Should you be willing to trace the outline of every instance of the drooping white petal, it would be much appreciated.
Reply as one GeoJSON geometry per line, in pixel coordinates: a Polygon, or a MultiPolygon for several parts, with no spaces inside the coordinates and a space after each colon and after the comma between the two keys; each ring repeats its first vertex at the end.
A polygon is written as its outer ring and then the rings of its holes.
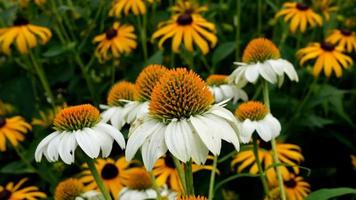
{"type": "Polygon", "coordinates": [[[248,66],[245,72],[245,77],[249,82],[254,83],[256,82],[259,76],[259,64],[251,64],[253,65],[248,65],[248,66]]]}
{"type": "Polygon", "coordinates": [[[215,132],[216,128],[210,126],[210,121],[208,118],[201,116],[191,116],[189,119],[194,128],[194,129],[201,139],[205,145],[214,155],[218,155],[220,154],[221,146],[221,139],[216,135],[217,133],[215,132]]]}
{"type": "Polygon", "coordinates": [[[38,145],[35,152],[35,160],[38,162],[40,162],[42,158],[43,152],[46,151],[47,146],[48,148],[48,143],[55,137],[60,133],[57,131],[54,132],[45,137],[38,145]]]}
{"type": "Polygon", "coordinates": [[[125,147],[125,140],[121,132],[113,127],[107,124],[103,123],[99,123],[95,126],[99,128],[109,135],[119,144],[120,148],[124,149],[125,147]]]}
{"type": "Polygon", "coordinates": [[[83,151],[85,153],[91,158],[97,158],[100,150],[99,146],[96,143],[95,145],[96,141],[95,141],[93,136],[87,132],[88,131],[86,130],[90,128],[85,128],[83,130],[79,130],[74,133],[78,144],[83,151]]]}
{"type": "Polygon", "coordinates": [[[165,142],[169,151],[173,154],[173,156],[177,158],[183,162],[185,162],[189,161],[191,155],[190,154],[190,148],[186,146],[187,136],[188,132],[184,129],[182,129],[182,127],[179,122],[175,121],[171,121],[168,125],[165,132],[164,137],[165,135],[165,142]]]}
{"type": "Polygon", "coordinates": [[[268,62],[264,62],[266,63],[259,63],[259,72],[264,79],[273,84],[277,82],[277,78],[276,74],[268,62]]]}
{"type": "Polygon", "coordinates": [[[209,111],[206,112],[211,113],[212,113],[227,120],[232,122],[236,122],[236,118],[234,116],[230,111],[225,108],[218,105],[213,105],[209,111]]]}
{"type": "Polygon", "coordinates": [[[109,108],[101,113],[101,121],[107,123],[111,118],[115,112],[116,108],[115,110],[115,107],[109,107],[109,108]]]}
{"type": "Polygon", "coordinates": [[[264,121],[265,120],[261,120],[257,122],[256,123],[256,130],[258,134],[261,138],[263,140],[266,142],[270,141],[272,138],[272,130],[268,122],[264,121]]]}
{"type": "Polygon", "coordinates": [[[118,108],[115,108],[115,111],[112,116],[110,121],[113,126],[117,129],[119,130],[124,126],[125,122],[125,118],[124,118],[125,116],[124,109],[120,107],[116,107],[118,108]]]}
{"type": "Polygon", "coordinates": [[[155,130],[160,127],[160,125],[156,120],[150,119],[148,120],[147,120],[136,128],[134,129],[132,133],[130,133],[130,136],[127,142],[127,147],[125,151],[125,156],[128,161],[129,161],[133,158],[137,151],[142,145],[145,141],[147,137],[154,133],[155,130]]]}
{"type": "MultiPolygon", "coordinates": [[[[97,157],[98,157],[100,153],[100,150],[104,149],[101,147],[104,146],[108,145],[110,149],[111,147],[112,149],[112,143],[113,139],[103,131],[93,131],[97,129],[85,128],[87,129],[84,129],[92,138],[95,142],[96,148],[95,146],[95,150],[97,154],[96,158],[97,157]],[[107,139],[109,136],[109,144],[105,144],[103,140],[107,139]]],[[[113,129],[115,129],[114,127],[113,129]]],[[[105,153],[107,153],[106,151],[105,153]]]]}
{"type": "Polygon", "coordinates": [[[272,59],[265,61],[271,66],[275,73],[276,73],[280,76],[282,76],[284,73],[283,65],[280,65],[282,64],[278,61],[281,59],[273,60],[275,59],[272,59]]]}
{"type": "Polygon", "coordinates": [[[289,61],[281,59],[284,65],[284,72],[288,75],[289,79],[297,82],[299,81],[298,75],[294,67],[289,61]]]}
{"type": "Polygon", "coordinates": [[[255,123],[249,119],[246,119],[241,123],[240,128],[241,128],[240,133],[241,136],[247,138],[251,138],[254,131],[255,131],[256,127],[255,123]]]}
{"type": "Polygon", "coordinates": [[[266,120],[270,125],[272,129],[272,135],[273,137],[277,137],[280,134],[281,130],[281,125],[279,121],[274,117],[273,116],[273,115],[269,113],[270,114],[267,114],[264,120],[266,120]]]}
{"type": "Polygon", "coordinates": [[[63,134],[60,134],[55,137],[48,143],[47,150],[45,155],[48,161],[53,162],[57,161],[59,156],[58,149],[61,139],[63,136],[63,134]]]}
{"type": "Polygon", "coordinates": [[[100,146],[102,153],[102,157],[108,157],[110,155],[112,148],[114,139],[104,131],[101,129],[97,127],[94,127],[93,130],[98,136],[97,139],[98,139],[97,141],[100,146]]]}
{"type": "Polygon", "coordinates": [[[63,132],[63,137],[58,147],[58,151],[60,156],[64,163],[69,164],[70,164],[74,162],[74,154],[76,145],[76,141],[74,136],[73,133],[67,132],[63,132]]]}

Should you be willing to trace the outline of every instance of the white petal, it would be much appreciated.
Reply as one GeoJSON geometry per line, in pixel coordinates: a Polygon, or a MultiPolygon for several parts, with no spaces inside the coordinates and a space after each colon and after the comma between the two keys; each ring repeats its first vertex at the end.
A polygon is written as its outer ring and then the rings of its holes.
{"type": "Polygon", "coordinates": [[[173,154],[173,156],[177,158],[183,162],[185,162],[189,161],[190,157],[190,147],[188,150],[186,146],[187,135],[187,131],[183,130],[180,124],[180,122],[173,121],[168,124],[164,135],[165,137],[165,142],[169,151],[173,154]]]}
{"type": "Polygon", "coordinates": [[[234,65],[243,66],[248,65],[246,63],[240,62],[233,62],[234,65]]]}
{"type": "Polygon", "coordinates": [[[112,126],[109,125],[104,123],[99,123],[95,126],[101,129],[104,132],[111,136],[119,145],[123,150],[125,147],[125,140],[121,132],[112,126]]]}
{"type": "Polygon", "coordinates": [[[101,113],[101,121],[105,123],[107,123],[110,119],[115,111],[116,110],[115,107],[112,107],[108,109],[101,113]]]}
{"type": "Polygon", "coordinates": [[[111,136],[101,129],[97,127],[94,127],[93,130],[94,130],[97,135],[98,133],[97,142],[99,143],[101,151],[102,151],[102,157],[108,157],[110,155],[112,148],[113,144],[113,140],[114,140],[111,136]]]}
{"type": "Polygon", "coordinates": [[[275,60],[269,60],[265,61],[269,64],[270,64],[270,65],[274,71],[275,72],[280,76],[282,76],[284,73],[284,71],[282,63],[278,60],[281,60],[279,59],[275,60]]]}
{"type": "Polygon", "coordinates": [[[269,122],[271,126],[272,130],[272,135],[273,137],[277,137],[280,134],[281,130],[281,125],[279,121],[274,117],[273,118],[272,114],[267,114],[265,118],[265,120],[269,122]]]}
{"type": "Polygon", "coordinates": [[[119,130],[124,126],[125,122],[125,118],[123,117],[125,117],[124,113],[125,115],[124,109],[118,107],[118,108],[115,109],[115,111],[112,116],[111,120],[110,120],[112,125],[117,129],[119,130]]]}
{"type": "Polygon", "coordinates": [[[46,156],[48,161],[51,162],[58,161],[59,153],[58,154],[58,149],[61,139],[63,136],[63,134],[59,134],[51,140],[48,144],[47,149],[45,156],[46,156]]]}
{"type": "Polygon", "coordinates": [[[256,128],[257,128],[255,123],[249,119],[245,119],[242,123],[240,127],[241,127],[240,133],[241,137],[250,138],[252,137],[252,135],[256,128]]]}
{"type": "Polygon", "coordinates": [[[84,128],[86,129],[76,131],[74,134],[78,144],[83,151],[85,153],[91,158],[97,158],[100,150],[99,146],[96,144],[95,144],[96,142],[94,138],[91,134],[85,130],[90,128],[84,128]]]}
{"type": "Polygon", "coordinates": [[[221,85],[220,87],[223,94],[224,98],[223,100],[233,98],[235,95],[235,89],[236,87],[232,85],[227,85],[227,84],[225,85],[221,85]]]}
{"type": "Polygon", "coordinates": [[[147,120],[142,124],[140,125],[136,128],[134,130],[131,134],[130,132],[130,136],[127,142],[127,147],[125,151],[125,154],[126,158],[128,161],[132,159],[136,153],[137,151],[142,145],[145,141],[147,137],[151,135],[156,129],[160,127],[160,124],[155,120],[147,120]]]}
{"type": "Polygon", "coordinates": [[[74,158],[76,143],[75,136],[70,132],[65,132],[61,134],[63,134],[63,137],[60,143],[58,148],[59,154],[64,163],[69,164],[73,163],[74,162],[74,158]]]}
{"type": "Polygon", "coordinates": [[[299,80],[297,73],[294,67],[289,61],[285,60],[283,60],[284,62],[284,70],[285,72],[288,76],[290,80],[294,80],[294,81],[298,82],[299,80]]]}
{"type": "Polygon", "coordinates": [[[272,138],[272,130],[269,124],[269,123],[264,120],[261,120],[256,123],[257,127],[256,130],[259,135],[263,141],[264,140],[266,142],[270,141],[272,138]]]}
{"type": "Polygon", "coordinates": [[[55,137],[60,133],[56,131],[52,133],[45,137],[38,145],[35,152],[35,160],[38,162],[40,162],[42,158],[43,152],[46,151],[47,146],[48,148],[48,143],[55,137]]]}
{"type": "Polygon", "coordinates": [[[194,129],[201,139],[205,145],[214,155],[218,155],[220,154],[221,146],[221,139],[217,136],[215,130],[217,129],[211,129],[213,128],[209,127],[209,123],[211,122],[208,118],[201,116],[197,116],[195,117],[191,116],[190,119],[191,124],[193,125],[194,129]]]}
{"type": "Polygon", "coordinates": [[[259,66],[259,72],[264,79],[273,84],[275,84],[277,82],[277,78],[276,74],[268,62],[264,62],[266,63],[260,63],[259,66]]]}
{"type": "Polygon", "coordinates": [[[216,115],[232,122],[236,122],[236,119],[232,113],[228,110],[218,105],[213,105],[211,109],[207,112],[210,113],[212,113],[216,115]]]}
{"type": "Polygon", "coordinates": [[[252,64],[254,65],[249,65],[246,70],[245,73],[245,77],[249,82],[254,83],[256,82],[259,76],[259,64],[252,64]]]}

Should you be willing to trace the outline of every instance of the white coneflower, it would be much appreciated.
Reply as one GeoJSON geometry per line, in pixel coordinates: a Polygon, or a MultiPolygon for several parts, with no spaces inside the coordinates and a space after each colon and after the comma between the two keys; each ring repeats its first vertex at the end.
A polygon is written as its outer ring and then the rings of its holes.
{"type": "Polygon", "coordinates": [[[193,161],[199,164],[205,163],[208,156],[209,150],[215,155],[219,155],[221,148],[221,139],[233,144],[238,151],[239,145],[237,121],[231,112],[223,107],[222,103],[213,105],[214,99],[208,87],[202,79],[195,73],[182,68],[169,71],[165,74],[153,90],[149,107],[149,113],[142,121],[139,125],[130,130],[130,135],[126,151],[126,158],[130,161],[141,146],[143,161],[147,169],[151,171],[155,162],[169,150],[175,157],[183,162],[187,162],[192,158],[193,161]]]}
{"type": "Polygon", "coordinates": [[[54,129],[57,130],[44,138],[39,144],[35,152],[35,158],[37,162],[41,161],[43,154],[47,159],[48,161],[53,162],[59,160],[59,156],[65,164],[70,164],[74,162],[75,155],[75,151],[78,145],[86,155],[93,159],[98,157],[101,151],[103,157],[108,157],[111,152],[114,139],[118,143],[121,148],[125,148],[125,141],[122,133],[112,126],[100,121],[100,114],[98,109],[93,106],[88,104],[84,104],[65,108],[58,113],[54,120],[54,129]]]}
{"type": "Polygon", "coordinates": [[[121,81],[112,86],[112,87],[109,92],[107,100],[108,105],[101,105],[101,108],[106,110],[101,114],[103,122],[108,122],[109,120],[111,124],[116,128],[120,130],[126,123],[131,123],[131,121],[127,120],[128,111],[130,111],[130,109],[125,108],[125,104],[126,105],[128,101],[135,101],[137,97],[136,88],[135,90],[135,85],[129,82],[125,81],[121,81]]]}
{"type": "Polygon", "coordinates": [[[255,101],[247,101],[249,102],[242,103],[236,110],[235,114],[238,120],[239,128],[242,139],[243,137],[243,142],[249,142],[255,130],[258,134],[265,142],[272,140],[270,139],[277,137],[280,133],[281,129],[281,125],[279,121],[269,113],[267,107],[263,104],[259,102],[255,101]]]}
{"type": "Polygon", "coordinates": [[[244,51],[242,59],[243,62],[235,62],[234,64],[238,65],[238,66],[229,77],[230,82],[237,84],[240,88],[247,84],[247,82],[256,83],[260,76],[265,80],[273,84],[278,83],[279,86],[282,85],[284,78],[284,73],[288,76],[290,80],[298,82],[299,81],[298,76],[293,66],[289,61],[282,59],[279,50],[272,41],[264,38],[258,38],[251,41],[247,46],[244,51]]]}
{"type": "Polygon", "coordinates": [[[209,88],[213,94],[215,99],[215,102],[218,103],[223,101],[232,99],[232,101],[234,104],[240,99],[244,100],[242,101],[247,101],[248,99],[247,93],[243,90],[239,88],[238,89],[235,85],[229,84],[228,83],[228,76],[224,75],[216,74],[212,74],[206,79],[207,85],[208,83],[209,88]]]}

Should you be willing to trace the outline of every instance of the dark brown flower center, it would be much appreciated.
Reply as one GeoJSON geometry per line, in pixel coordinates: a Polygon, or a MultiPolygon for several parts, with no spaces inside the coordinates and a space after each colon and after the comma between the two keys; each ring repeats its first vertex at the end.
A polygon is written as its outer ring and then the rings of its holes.
{"type": "Polygon", "coordinates": [[[0,193],[0,200],[6,200],[10,199],[12,193],[10,193],[12,192],[4,188],[0,193]]]}
{"type": "Polygon", "coordinates": [[[321,48],[326,51],[333,51],[335,47],[333,44],[326,42],[325,42],[321,44],[321,48]]]}
{"type": "Polygon", "coordinates": [[[284,181],[284,185],[289,188],[295,188],[297,184],[297,183],[292,177],[290,180],[284,181]]]}
{"type": "Polygon", "coordinates": [[[23,17],[20,16],[16,18],[13,24],[15,25],[13,26],[20,26],[29,24],[29,21],[23,17]]]}
{"type": "Polygon", "coordinates": [[[117,30],[113,29],[110,29],[106,31],[106,38],[110,40],[115,37],[117,36],[117,30]]]}
{"type": "Polygon", "coordinates": [[[191,15],[187,13],[179,15],[178,20],[177,18],[177,23],[180,25],[190,25],[193,21],[193,19],[191,15]]]}
{"type": "Polygon", "coordinates": [[[168,155],[164,158],[165,165],[170,168],[175,168],[175,166],[172,156],[168,155]]]}
{"type": "Polygon", "coordinates": [[[296,8],[299,10],[304,11],[309,9],[310,8],[306,5],[302,3],[297,3],[296,8]]]}
{"type": "Polygon", "coordinates": [[[119,174],[119,170],[116,166],[116,165],[109,163],[108,164],[104,164],[106,165],[104,166],[101,172],[101,177],[102,175],[103,179],[108,180],[115,178],[119,174]]]}
{"type": "Polygon", "coordinates": [[[349,30],[345,29],[341,29],[340,31],[342,35],[346,36],[350,36],[352,32],[349,30]]]}
{"type": "Polygon", "coordinates": [[[6,119],[1,117],[0,118],[0,127],[1,129],[4,125],[5,127],[6,121],[6,119]]]}

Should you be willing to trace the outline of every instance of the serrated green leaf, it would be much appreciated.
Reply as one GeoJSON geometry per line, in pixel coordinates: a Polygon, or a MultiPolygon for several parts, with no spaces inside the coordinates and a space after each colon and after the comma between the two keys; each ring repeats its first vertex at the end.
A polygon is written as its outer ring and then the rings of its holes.
{"type": "Polygon", "coordinates": [[[309,195],[306,199],[307,200],[328,200],[328,199],[344,195],[351,194],[356,194],[356,189],[350,188],[333,188],[331,189],[321,189],[314,192],[309,195]]]}

